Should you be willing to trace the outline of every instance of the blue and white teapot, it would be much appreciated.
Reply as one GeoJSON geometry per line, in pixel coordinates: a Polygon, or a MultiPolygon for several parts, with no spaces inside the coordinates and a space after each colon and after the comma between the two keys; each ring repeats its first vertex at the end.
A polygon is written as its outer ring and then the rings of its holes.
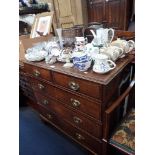
{"type": "Polygon", "coordinates": [[[87,53],[79,51],[80,52],[73,52],[72,54],[72,58],[74,66],[81,71],[86,71],[91,65],[92,59],[91,58],[87,53]]]}

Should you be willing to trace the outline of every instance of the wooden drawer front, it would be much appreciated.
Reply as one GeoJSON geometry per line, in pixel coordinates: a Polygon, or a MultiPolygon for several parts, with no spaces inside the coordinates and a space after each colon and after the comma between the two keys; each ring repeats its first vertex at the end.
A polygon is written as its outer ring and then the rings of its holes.
{"type": "Polygon", "coordinates": [[[37,109],[41,115],[42,115],[48,119],[49,120],[53,122],[54,123],[55,123],[59,120],[58,119],[55,113],[50,111],[41,105],[40,104],[36,104],[38,105],[37,109]]]}
{"type": "Polygon", "coordinates": [[[38,93],[35,93],[37,99],[40,104],[41,104],[50,110],[55,112],[56,113],[62,118],[67,119],[65,120],[72,124],[82,129],[83,129],[88,132],[94,136],[98,138],[101,138],[102,134],[101,136],[101,126],[95,122],[86,118],[83,116],[79,114],[74,111],[72,111],[64,106],[64,105],[60,103],[50,99],[38,93]]]}
{"type": "Polygon", "coordinates": [[[59,73],[55,72],[53,72],[54,83],[55,82],[57,84],[70,89],[71,90],[76,91],[82,93],[83,93],[92,97],[99,99],[101,99],[101,85],[97,84],[96,83],[84,80],[83,80],[69,76],[59,73]]]}
{"type": "Polygon", "coordinates": [[[19,75],[19,84],[20,88],[25,96],[26,96],[30,99],[34,101],[36,101],[32,88],[32,85],[31,87],[29,80],[28,82],[28,77],[27,76],[24,72],[20,72],[19,75]]]}
{"type": "Polygon", "coordinates": [[[81,144],[81,145],[85,147],[89,150],[91,150],[91,152],[93,152],[97,154],[101,154],[101,148],[102,146],[100,141],[90,136],[84,132],[79,129],[76,128],[71,125],[60,116],[57,115],[44,108],[41,106],[39,106],[39,111],[41,115],[42,115],[51,122],[54,126],[59,127],[57,128],[62,130],[60,131],[66,132],[64,133],[68,135],[72,138],[77,142],[81,144]]]}
{"type": "Polygon", "coordinates": [[[82,97],[80,97],[74,94],[64,91],[60,89],[55,89],[55,97],[56,99],[61,101],[61,102],[66,104],[80,111],[93,117],[98,120],[101,120],[101,104],[95,102],[91,100],[86,99],[82,97]]]}
{"type": "Polygon", "coordinates": [[[75,128],[69,124],[65,121],[63,123],[63,127],[62,127],[65,132],[72,137],[81,144],[88,148],[93,152],[96,154],[101,155],[101,142],[90,136],[84,132],[76,128],[75,128]]]}
{"type": "Polygon", "coordinates": [[[55,96],[55,88],[51,85],[36,79],[29,77],[29,80],[31,84],[34,91],[37,91],[41,93],[42,94],[47,95],[54,98],[55,96]]]}
{"type": "Polygon", "coordinates": [[[51,81],[52,80],[50,72],[51,71],[41,68],[31,65],[27,64],[24,64],[25,71],[30,74],[31,74],[35,77],[39,78],[43,78],[43,79],[51,81]]]}

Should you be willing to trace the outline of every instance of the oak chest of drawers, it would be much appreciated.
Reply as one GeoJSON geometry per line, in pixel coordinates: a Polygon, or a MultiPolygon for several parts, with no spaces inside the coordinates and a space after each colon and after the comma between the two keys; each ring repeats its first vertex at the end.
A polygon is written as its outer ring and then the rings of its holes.
{"type": "Polygon", "coordinates": [[[61,63],[56,63],[51,67],[43,62],[24,62],[24,68],[28,76],[28,80],[32,88],[36,98],[37,102],[37,109],[40,114],[41,118],[48,122],[64,133],[71,138],[84,147],[92,154],[97,154],[101,155],[103,151],[102,144],[102,140],[104,135],[105,127],[104,112],[112,103],[112,101],[118,97],[119,93],[120,86],[122,82],[130,73],[130,63],[133,57],[129,55],[126,57],[117,61],[117,67],[112,71],[107,74],[102,75],[94,73],[91,69],[86,72],[81,72],[74,68],[67,69],[62,67],[64,65],[61,63]]]}

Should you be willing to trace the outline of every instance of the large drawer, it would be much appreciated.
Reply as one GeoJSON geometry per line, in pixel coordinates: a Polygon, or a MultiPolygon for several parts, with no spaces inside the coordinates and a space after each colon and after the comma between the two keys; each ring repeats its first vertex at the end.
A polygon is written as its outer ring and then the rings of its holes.
{"type": "Polygon", "coordinates": [[[101,154],[101,150],[102,146],[101,142],[95,138],[94,138],[86,133],[75,127],[74,127],[66,121],[61,117],[53,113],[52,113],[48,110],[40,106],[39,109],[40,114],[44,117],[56,127],[62,131],[77,142],[86,148],[94,154],[96,154],[100,155],[101,154]]]}
{"type": "Polygon", "coordinates": [[[52,81],[52,79],[51,75],[50,70],[49,70],[42,68],[32,65],[25,63],[24,66],[25,71],[30,74],[34,76],[34,77],[41,78],[45,79],[46,80],[52,81]]]}
{"type": "Polygon", "coordinates": [[[101,125],[94,121],[81,115],[75,111],[73,111],[70,109],[69,109],[59,102],[57,101],[51,100],[51,99],[44,96],[38,93],[35,93],[37,99],[40,104],[44,106],[51,111],[55,112],[58,115],[62,118],[64,119],[71,124],[86,131],[94,136],[98,138],[101,138],[102,136],[101,131],[102,133],[102,129],[101,125]]]}
{"type": "Polygon", "coordinates": [[[41,81],[37,79],[30,77],[28,78],[31,84],[34,91],[37,91],[45,95],[56,99],[62,102],[63,103],[68,105],[80,111],[85,113],[98,120],[101,120],[101,103],[88,99],[78,95],[75,95],[75,93],[68,92],[64,90],[54,87],[51,85],[41,81]]]}
{"type": "Polygon", "coordinates": [[[76,95],[73,93],[65,91],[61,89],[55,88],[55,98],[63,103],[64,103],[80,111],[84,112],[84,113],[89,115],[98,120],[101,120],[101,103],[88,99],[78,95],[76,95]]]}
{"type": "Polygon", "coordinates": [[[88,99],[70,92],[65,91],[61,89],[54,87],[51,85],[36,79],[29,77],[29,80],[31,84],[34,91],[36,91],[40,92],[40,93],[45,95],[56,99],[67,105],[71,106],[73,108],[85,113],[98,120],[101,120],[101,103],[99,103],[95,101],[88,99]]]}
{"type": "Polygon", "coordinates": [[[54,83],[67,88],[73,91],[79,92],[95,98],[97,99],[101,99],[102,97],[102,86],[99,84],[85,80],[77,78],[70,76],[55,72],[53,72],[53,77],[54,83]]]}

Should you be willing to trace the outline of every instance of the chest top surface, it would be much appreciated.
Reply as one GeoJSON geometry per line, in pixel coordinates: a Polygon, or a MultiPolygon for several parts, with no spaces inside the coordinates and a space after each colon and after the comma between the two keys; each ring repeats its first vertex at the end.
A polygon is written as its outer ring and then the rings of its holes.
{"type": "Polygon", "coordinates": [[[132,62],[133,58],[134,58],[133,55],[129,55],[125,57],[121,59],[120,59],[116,62],[116,66],[117,65],[115,69],[105,74],[100,74],[93,72],[92,68],[91,68],[87,71],[86,72],[82,72],[75,68],[74,67],[70,68],[65,68],[63,67],[63,63],[59,62],[56,63],[52,65],[47,64],[43,61],[39,62],[31,62],[24,60],[24,63],[32,65],[38,67],[42,68],[56,72],[61,73],[66,75],[71,76],[82,79],[97,83],[101,84],[106,85],[115,77],[131,62],[132,62]]]}

